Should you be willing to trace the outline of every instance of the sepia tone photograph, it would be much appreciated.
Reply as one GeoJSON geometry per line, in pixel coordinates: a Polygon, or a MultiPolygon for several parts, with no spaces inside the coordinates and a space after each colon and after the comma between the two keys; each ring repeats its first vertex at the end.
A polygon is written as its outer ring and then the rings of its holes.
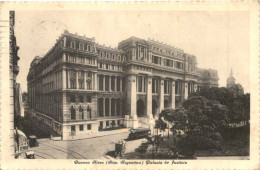
{"type": "Polygon", "coordinates": [[[250,160],[251,151],[250,147],[252,130],[252,97],[250,29],[251,15],[249,11],[233,11],[145,10],[22,10],[9,10],[9,52],[12,93],[13,99],[13,140],[10,144],[13,148],[13,159],[60,159],[73,160],[75,164],[82,164],[90,159],[92,164],[102,164],[102,160],[117,164],[131,164],[131,160],[144,160],[148,164],[159,164],[163,160],[170,160],[172,164],[186,164],[190,160],[250,160]]]}

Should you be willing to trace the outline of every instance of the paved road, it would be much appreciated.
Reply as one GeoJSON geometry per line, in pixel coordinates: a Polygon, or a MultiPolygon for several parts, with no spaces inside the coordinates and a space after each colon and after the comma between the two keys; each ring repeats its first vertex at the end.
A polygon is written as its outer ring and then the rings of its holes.
{"type": "MultiPolygon", "coordinates": [[[[107,136],[93,138],[87,139],[68,141],[58,141],[46,139],[39,139],[39,145],[38,147],[34,147],[29,149],[35,152],[35,155],[36,159],[94,159],[101,158],[106,155],[109,151],[114,151],[114,143],[112,142],[115,142],[120,139],[125,139],[127,138],[129,133],[125,132],[126,133],[123,133],[107,136]]],[[[128,141],[126,143],[126,152],[133,152],[135,148],[137,148],[141,143],[141,142],[146,139],[138,139],[140,140],[128,141]]]]}

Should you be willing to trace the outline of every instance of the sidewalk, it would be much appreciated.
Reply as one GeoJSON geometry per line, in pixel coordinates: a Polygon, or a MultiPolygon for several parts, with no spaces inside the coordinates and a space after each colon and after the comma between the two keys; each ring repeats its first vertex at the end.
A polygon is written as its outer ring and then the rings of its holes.
{"type": "MultiPolygon", "coordinates": [[[[100,137],[113,135],[123,133],[129,133],[129,129],[131,128],[122,128],[124,129],[120,129],[108,131],[101,131],[89,134],[83,135],[74,136],[70,136],[66,139],[62,139],[65,141],[70,141],[81,140],[85,139],[96,138],[100,137]]],[[[52,140],[58,141],[62,140],[61,139],[60,135],[59,137],[53,137],[52,140]]]]}

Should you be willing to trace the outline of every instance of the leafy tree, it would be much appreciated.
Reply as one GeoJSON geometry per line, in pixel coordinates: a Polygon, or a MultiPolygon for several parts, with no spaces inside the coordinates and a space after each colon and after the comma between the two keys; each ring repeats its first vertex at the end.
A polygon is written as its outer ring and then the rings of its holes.
{"type": "Polygon", "coordinates": [[[168,121],[172,124],[171,130],[174,134],[174,138],[173,149],[178,151],[180,153],[187,153],[191,155],[197,149],[222,149],[222,137],[219,131],[228,125],[227,107],[223,105],[216,101],[213,101],[201,96],[192,96],[187,100],[183,102],[182,107],[175,110],[169,109],[163,110],[158,118],[162,117],[168,121]],[[182,132],[185,135],[181,135],[182,132]]]}
{"type": "Polygon", "coordinates": [[[242,121],[246,121],[247,123],[249,122],[250,114],[250,94],[238,95],[234,96],[233,91],[227,88],[222,87],[222,88],[213,87],[211,88],[203,88],[201,91],[197,92],[191,94],[190,97],[199,96],[203,96],[210,100],[217,101],[221,104],[227,106],[228,110],[227,114],[229,119],[229,123],[239,123],[242,121]]]}

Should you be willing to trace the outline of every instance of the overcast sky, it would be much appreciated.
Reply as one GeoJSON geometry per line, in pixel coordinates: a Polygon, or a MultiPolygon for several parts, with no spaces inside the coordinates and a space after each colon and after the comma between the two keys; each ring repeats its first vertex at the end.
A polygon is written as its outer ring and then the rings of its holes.
{"type": "Polygon", "coordinates": [[[249,14],[246,12],[197,12],[155,11],[102,11],[27,11],[16,11],[15,35],[17,39],[17,43],[20,48],[18,54],[21,58],[19,62],[20,70],[17,80],[21,85],[23,91],[27,91],[27,76],[31,62],[35,56],[43,56],[55,44],[56,40],[66,28],[70,33],[76,33],[79,35],[84,35],[89,38],[94,37],[99,44],[105,44],[106,46],[117,47],[119,42],[132,36],[134,36],[145,39],[151,38],[174,46],[182,49],[187,53],[195,55],[197,58],[199,68],[212,68],[218,70],[220,87],[225,86],[232,67],[236,82],[241,84],[248,93],[250,89],[249,68],[250,59],[249,61],[249,14]]]}

